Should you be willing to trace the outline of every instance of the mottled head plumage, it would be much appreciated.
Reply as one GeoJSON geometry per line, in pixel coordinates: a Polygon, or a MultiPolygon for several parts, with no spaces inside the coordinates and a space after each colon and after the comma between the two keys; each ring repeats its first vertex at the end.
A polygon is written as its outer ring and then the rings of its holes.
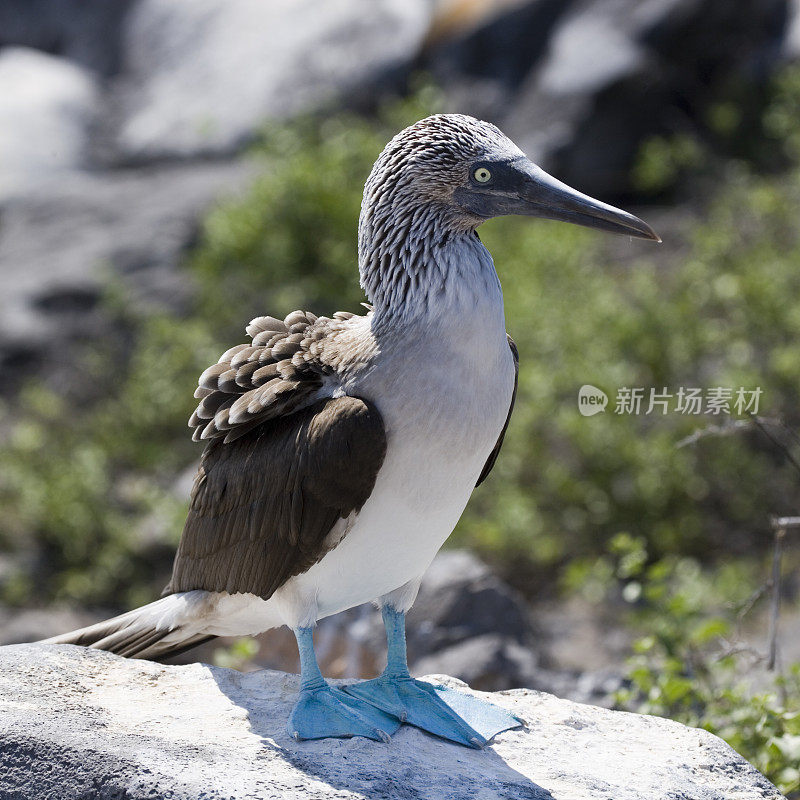
{"type": "Polygon", "coordinates": [[[374,165],[364,190],[364,206],[369,211],[382,202],[397,200],[399,194],[414,203],[450,203],[454,189],[468,181],[470,166],[477,161],[510,159],[524,156],[517,146],[492,124],[462,114],[439,114],[421,120],[401,131],[387,144],[374,165]]]}
{"type": "Polygon", "coordinates": [[[421,276],[421,268],[432,248],[455,235],[471,233],[483,220],[454,203],[454,191],[468,182],[472,164],[482,160],[515,159],[525,154],[493,124],[460,114],[439,114],[422,119],[397,134],[386,146],[376,161],[365,186],[359,228],[359,256],[362,284],[370,298],[380,304],[381,295],[391,286],[394,296],[405,293],[421,276]]]}

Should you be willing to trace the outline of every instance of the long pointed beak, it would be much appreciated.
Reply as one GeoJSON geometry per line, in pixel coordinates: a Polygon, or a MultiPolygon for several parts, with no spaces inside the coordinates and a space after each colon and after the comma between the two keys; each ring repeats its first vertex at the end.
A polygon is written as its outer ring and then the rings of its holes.
{"type": "Polygon", "coordinates": [[[525,215],[563,221],[610,232],[661,242],[660,238],[647,223],[633,215],[581,193],[553,177],[523,156],[509,161],[485,163],[491,178],[483,185],[474,184],[456,189],[454,199],[465,211],[484,219],[505,215],[525,215]]]}
{"type": "Polygon", "coordinates": [[[597,200],[574,189],[553,177],[527,159],[525,163],[515,165],[524,176],[518,190],[519,203],[518,208],[514,213],[568,222],[605,231],[661,242],[660,238],[649,225],[637,217],[623,210],[597,200]]]}

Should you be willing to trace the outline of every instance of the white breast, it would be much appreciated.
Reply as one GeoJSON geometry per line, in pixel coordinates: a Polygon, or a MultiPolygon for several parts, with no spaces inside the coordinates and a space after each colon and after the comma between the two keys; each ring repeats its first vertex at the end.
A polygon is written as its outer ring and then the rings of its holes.
{"type": "Polygon", "coordinates": [[[357,386],[349,386],[347,392],[373,400],[382,414],[387,434],[387,453],[372,494],[341,543],[308,572],[293,579],[278,593],[295,607],[300,597],[315,596],[316,610],[311,614],[320,618],[384,595],[421,576],[454,528],[507,419],[514,383],[514,362],[506,337],[501,290],[487,252],[480,246],[481,262],[459,266],[472,272],[453,282],[454,290],[445,295],[401,335],[386,338],[374,365],[357,386]]]}
{"type": "MultiPolygon", "coordinates": [[[[340,543],[308,571],[289,580],[267,601],[251,596],[232,630],[226,618],[226,633],[256,632],[278,624],[309,625],[322,617],[377,599],[421,577],[458,521],[508,416],[515,376],[513,359],[506,337],[501,290],[489,255],[476,241],[468,243],[468,251],[444,254],[455,263],[444,264],[453,279],[443,292],[395,330],[381,332],[370,368],[361,370],[339,390],[373,401],[381,413],[387,433],[387,452],[372,493],[340,543]]],[[[353,335],[373,336],[376,319],[364,317],[364,330],[353,335]]]]}

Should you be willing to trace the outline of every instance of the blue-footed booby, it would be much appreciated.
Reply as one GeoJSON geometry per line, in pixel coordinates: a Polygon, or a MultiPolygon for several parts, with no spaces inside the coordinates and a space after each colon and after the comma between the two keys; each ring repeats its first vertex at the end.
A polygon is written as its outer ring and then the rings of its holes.
{"type": "Polygon", "coordinates": [[[491,257],[475,230],[493,216],[516,214],[570,222],[615,233],[659,241],[652,229],[635,216],[579,193],[544,172],[495,126],[461,114],[429,116],[397,134],[380,154],[366,182],[358,230],[358,260],[361,282],[370,304],[366,314],[338,313],[328,318],[297,310],[283,319],[257,317],[246,328],[251,341],[232,347],[199,377],[198,405],[190,421],[195,439],[206,443],[170,582],[160,600],[110,620],[47,641],[87,645],[132,657],[161,658],[215,636],[256,634],[283,624],[294,629],[301,659],[300,693],[287,727],[297,739],[357,736],[386,740],[404,722],[463,745],[481,747],[496,734],[521,723],[505,711],[471,697],[411,678],[406,661],[405,615],[415,600],[423,574],[457,523],[474,488],[486,478],[497,458],[514,404],[518,367],[517,349],[506,331],[501,286],[491,257]],[[322,677],[313,649],[312,630],[319,619],[369,601],[381,606],[388,641],[388,665],[378,678],[335,689],[322,677]]]}

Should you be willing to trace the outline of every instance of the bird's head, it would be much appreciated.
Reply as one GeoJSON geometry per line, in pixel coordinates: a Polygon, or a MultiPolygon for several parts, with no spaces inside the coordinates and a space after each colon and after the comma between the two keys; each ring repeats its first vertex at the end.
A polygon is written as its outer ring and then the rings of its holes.
{"type": "Polygon", "coordinates": [[[376,162],[365,187],[362,209],[362,227],[379,226],[389,220],[400,225],[424,224],[426,216],[436,221],[442,233],[471,231],[489,218],[506,215],[523,215],[563,221],[620,234],[659,241],[657,234],[639,218],[581,193],[554,178],[530,161],[520,149],[494,125],[461,114],[441,114],[428,117],[403,130],[388,143],[376,162]]]}

